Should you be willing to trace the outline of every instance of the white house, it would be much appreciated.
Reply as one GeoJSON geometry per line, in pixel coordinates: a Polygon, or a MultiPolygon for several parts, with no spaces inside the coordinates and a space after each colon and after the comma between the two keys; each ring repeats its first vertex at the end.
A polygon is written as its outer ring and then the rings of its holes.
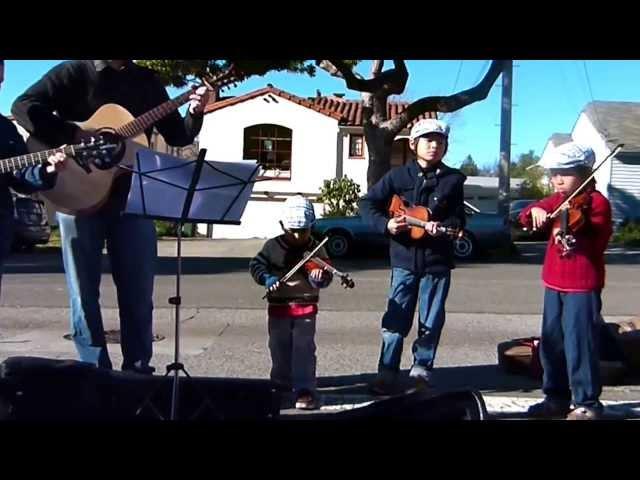
{"type": "MultiPolygon", "coordinates": [[[[315,202],[325,179],[347,176],[359,184],[364,195],[367,189],[366,176],[369,156],[364,138],[361,101],[344,99],[338,96],[303,98],[270,86],[240,96],[226,99],[207,105],[198,147],[207,149],[207,160],[240,161],[244,159],[257,159],[265,169],[264,174],[255,185],[240,226],[215,225],[208,233],[214,238],[262,238],[278,234],[280,230],[278,223],[282,202],[290,195],[301,193],[315,202]]],[[[470,177],[465,185],[465,198],[482,210],[496,210],[498,178],[470,177]]],[[[391,163],[392,167],[402,165],[412,158],[408,143],[408,136],[412,123],[398,135],[393,145],[391,163]]],[[[388,118],[394,118],[406,108],[408,102],[388,102],[388,118]]],[[[514,179],[510,187],[516,197],[521,180],[514,179]]],[[[322,215],[322,204],[314,202],[318,216],[322,215]]],[[[435,113],[429,113],[419,118],[435,118],[435,113]]],[[[206,229],[202,225],[199,230],[204,233],[206,229]]]]}
{"type": "MultiPolygon", "coordinates": [[[[328,97],[302,98],[270,86],[241,96],[218,101],[207,106],[202,129],[199,136],[199,147],[207,149],[206,159],[226,161],[257,160],[264,168],[263,174],[254,186],[253,194],[243,216],[241,226],[215,225],[211,231],[213,238],[237,238],[268,237],[280,232],[278,221],[282,202],[289,196],[300,192],[312,200],[316,200],[325,179],[347,176],[360,184],[362,193],[366,192],[366,177],[368,162],[368,153],[363,134],[362,102],[344,99],[337,96],[328,97]]],[[[411,158],[408,142],[409,125],[394,142],[391,165],[401,165],[411,158]]],[[[389,117],[393,118],[406,108],[407,103],[389,102],[389,117]]],[[[315,202],[318,217],[322,214],[322,205],[315,202]]],[[[434,113],[419,118],[435,117],[434,113]]]]}
{"type": "Polygon", "coordinates": [[[598,189],[611,201],[614,224],[618,225],[627,221],[640,220],[640,102],[621,102],[595,101],[587,104],[580,114],[570,135],[564,134],[554,134],[547,143],[543,156],[559,145],[571,140],[591,146],[596,154],[596,166],[620,143],[624,144],[623,150],[601,167],[595,174],[598,189]]]}

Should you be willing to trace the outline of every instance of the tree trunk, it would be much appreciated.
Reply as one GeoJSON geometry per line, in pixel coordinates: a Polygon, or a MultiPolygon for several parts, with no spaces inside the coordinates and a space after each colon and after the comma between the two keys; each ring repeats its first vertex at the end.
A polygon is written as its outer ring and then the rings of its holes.
{"type": "Polygon", "coordinates": [[[369,162],[367,172],[367,184],[369,188],[379,181],[391,168],[391,158],[393,139],[388,137],[385,130],[370,124],[368,128],[365,127],[365,134],[369,157],[369,162]]]}

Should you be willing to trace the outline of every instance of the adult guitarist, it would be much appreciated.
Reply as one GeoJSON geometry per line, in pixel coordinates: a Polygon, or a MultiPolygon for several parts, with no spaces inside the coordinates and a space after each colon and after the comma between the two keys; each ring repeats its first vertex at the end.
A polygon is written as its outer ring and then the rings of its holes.
{"type": "MultiPolygon", "coordinates": [[[[129,174],[116,176],[105,200],[92,211],[76,215],[58,212],[57,219],[60,227],[62,251],[69,297],[72,335],[81,360],[109,370],[112,366],[107,350],[99,302],[99,291],[101,275],[101,252],[106,242],[118,298],[123,361],[121,369],[151,374],[154,370],[149,364],[152,356],[152,323],[154,272],[157,253],[155,228],[151,219],[122,215],[132,179],[129,174]]],[[[16,99],[11,110],[18,123],[42,143],[51,146],[74,143],[93,134],[85,131],[73,122],[84,122],[106,104],[116,104],[131,116],[138,117],[169,100],[167,92],[154,72],[127,60],[85,60],[63,62],[52,69],[16,99]]],[[[170,146],[184,146],[192,143],[202,125],[204,108],[209,98],[208,89],[201,87],[191,93],[188,112],[184,118],[175,109],[153,123],[146,124],[144,134],[149,141],[154,125],[170,146]]],[[[98,170],[108,171],[112,165],[99,165],[98,170]]],[[[96,174],[92,173],[78,179],[93,179],[96,174]]]]}
{"type": "Polygon", "coordinates": [[[387,310],[382,319],[382,347],[378,365],[378,375],[370,388],[377,394],[392,394],[397,387],[404,339],[411,330],[416,306],[419,302],[419,316],[418,337],[413,344],[413,364],[410,373],[419,387],[428,386],[441,332],[445,322],[445,304],[450,285],[451,269],[454,268],[452,239],[445,232],[449,230],[461,230],[465,224],[463,184],[466,178],[463,173],[442,163],[448,146],[449,126],[433,118],[417,121],[410,131],[409,146],[417,157],[405,165],[393,169],[371,188],[360,204],[361,215],[377,232],[389,234],[392,275],[387,310]],[[411,219],[406,208],[389,208],[393,198],[400,197],[416,207],[425,207],[426,221],[420,222],[411,219]],[[409,231],[420,226],[425,229],[427,235],[417,236],[409,231]],[[389,209],[395,214],[389,218],[389,209]]]}

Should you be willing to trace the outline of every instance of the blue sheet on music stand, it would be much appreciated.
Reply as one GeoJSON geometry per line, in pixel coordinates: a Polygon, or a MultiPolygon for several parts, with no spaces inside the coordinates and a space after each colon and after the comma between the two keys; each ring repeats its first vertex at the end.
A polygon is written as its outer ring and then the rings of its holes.
{"type": "Polygon", "coordinates": [[[256,175],[259,169],[255,161],[228,162],[212,161],[204,161],[199,179],[193,193],[190,206],[184,219],[183,212],[196,166],[196,161],[191,161],[146,149],[142,149],[137,152],[137,160],[132,169],[133,174],[129,196],[125,213],[159,219],[206,223],[238,224],[251,194],[256,175]]]}

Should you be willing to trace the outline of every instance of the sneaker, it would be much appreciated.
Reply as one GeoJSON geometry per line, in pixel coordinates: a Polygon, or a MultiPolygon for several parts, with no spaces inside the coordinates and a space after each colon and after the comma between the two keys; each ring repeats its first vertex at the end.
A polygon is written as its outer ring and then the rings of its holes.
{"type": "Polygon", "coordinates": [[[410,378],[414,379],[415,383],[415,390],[424,390],[432,387],[432,375],[430,371],[418,366],[413,366],[409,373],[410,378]]]}
{"type": "Polygon", "coordinates": [[[566,417],[566,420],[599,420],[602,416],[602,408],[592,408],[580,406],[571,411],[566,417]]]}
{"type": "Polygon", "coordinates": [[[319,408],[319,401],[317,396],[315,393],[308,390],[301,390],[298,394],[295,405],[295,409],[308,410],[314,410],[319,408]]]}
{"type": "Polygon", "coordinates": [[[371,383],[369,386],[369,391],[375,395],[391,395],[396,392],[397,386],[397,375],[391,372],[385,371],[381,371],[371,383]]]}
{"type": "Polygon", "coordinates": [[[545,399],[545,400],[529,407],[527,414],[528,417],[539,419],[562,419],[569,413],[570,409],[568,405],[563,404],[545,399]]]}

